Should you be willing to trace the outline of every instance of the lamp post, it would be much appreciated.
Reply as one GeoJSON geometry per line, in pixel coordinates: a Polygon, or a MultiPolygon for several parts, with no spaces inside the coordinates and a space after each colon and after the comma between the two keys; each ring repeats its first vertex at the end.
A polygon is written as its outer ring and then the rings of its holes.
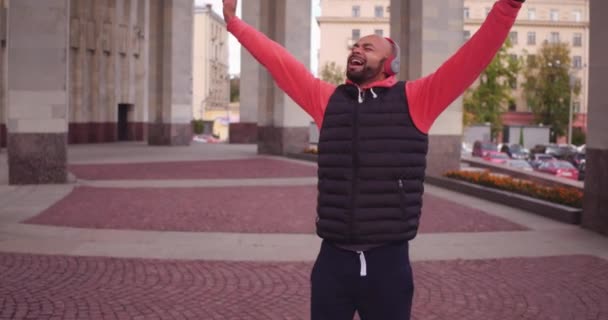
{"type": "Polygon", "coordinates": [[[569,76],[570,96],[569,107],[569,111],[568,132],[568,139],[567,141],[570,146],[572,143],[572,136],[573,114],[573,93],[576,82],[576,79],[572,73],[570,71],[569,76]]]}

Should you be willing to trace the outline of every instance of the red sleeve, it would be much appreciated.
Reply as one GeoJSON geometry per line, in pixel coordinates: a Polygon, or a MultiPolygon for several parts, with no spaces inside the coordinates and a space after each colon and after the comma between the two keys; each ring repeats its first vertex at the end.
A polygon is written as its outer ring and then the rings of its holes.
{"type": "Polygon", "coordinates": [[[311,116],[320,129],[323,120],[323,116],[330,97],[334,92],[336,87],[313,76],[305,66],[289,53],[286,49],[243,21],[237,17],[233,17],[228,23],[227,27],[229,32],[233,34],[242,45],[251,53],[253,57],[267,69],[279,87],[311,116]]]}
{"type": "Polygon", "coordinates": [[[405,88],[412,118],[417,128],[423,132],[427,133],[438,116],[474,82],[492,60],[503,44],[517,16],[521,3],[515,0],[498,0],[480,28],[471,39],[433,73],[417,80],[407,82],[405,88]]]}

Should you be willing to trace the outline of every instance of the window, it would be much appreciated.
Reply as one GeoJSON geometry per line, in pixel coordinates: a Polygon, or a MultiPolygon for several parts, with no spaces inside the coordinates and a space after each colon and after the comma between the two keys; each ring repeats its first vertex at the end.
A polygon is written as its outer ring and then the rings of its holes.
{"type": "Polygon", "coordinates": [[[469,30],[465,30],[463,33],[464,37],[464,40],[467,41],[469,40],[471,36],[471,32],[469,30]]]}
{"type": "Polygon", "coordinates": [[[384,17],[384,10],[383,6],[375,6],[375,11],[374,15],[376,18],[380,18],[384,17]]]}
{"type": "Polygon", "coordinates": [[[549,42],[554,44],[555,43],[559,43],[560,41],[560,36],[559,32],[551,32],[550,35],[549,42]]]}
{"type": "Polygon", "coordinates": [[[532,54],[531,54],[527,56],[527,64],[531,66],[535,66],[536,64],[536,55],[532,54]]]}
{"type": "Polygon", "coordinates": [[[464,19],[469,19],[470,17],[470,9],[468,7],[464,7],[463,15],[464,19]]]}
{"type": "Polygon", "coordinates": [[[550,12],[550,20],[553,21],[558,21],[559,19],[559,13],[557,9],[551,9],[550,12]]]}
{"type": "Polygon", "coordinates": [[[509,34],[509,38],[512,44],[517,44],[518,42],[518,35],[517,31],[511,31],[509,34]]]}
{"type": "Polygon", "coordinates": [[[383,29],[377,29],[373,31],[375,32],[374,33],[377,35],[382,37],[383,35],[383,29]]]}
{"type": "Polygon", "coordinates": [[[576,47],[581,47],[582,45],[582,34],[580,33],[574,33],[573,38],[573,46],[576,47]]]}
{"type": "Polygon", "coordinates": [[[531,20],[536,20],[536,12],[535,8],[529,8],[528,11],[528,19],[531,20]]]}
{"type": "Polygon", "coordinates": [[[508,108],[509,111],[511,112],[515,112],[517,110],[517,106],[514,102],[510,102],[508,108]]]}
{"type": "Polygon", "coordinates": [[[580,101],[573,101],[573,112],[576,113],[580,113],[581,111],[581,105],[580,101]]]}
{"type": "Polygon", "coordinates": [[[360,39],[360,29],[353,29],[352,32],[351,39],[356,41],[360,39]]]}
{"type": "Polygon", "coordinates": [[[354,6],[352,6],[352,17],[360,17],[360,6],[358,5],[354,6]]]}
{"type": "Polygon", "coordinates": [[[536,32],[528,32],[527,37],[527,44],[530,45],[536,45],[536,32]]]}
{"type": "Polygon", "coordinates": [[[579,22],[581,21],[581,17],[582,15],[580,10],[574,10],[573,13],[573,19],[575,22],[579,22]]]}
{"type": "Polygon", "coordinates": [[[573,68],[577,69],[581,69],[582,67],[582,56],[573,56],[573,58],[572,62],[573,68]]]}

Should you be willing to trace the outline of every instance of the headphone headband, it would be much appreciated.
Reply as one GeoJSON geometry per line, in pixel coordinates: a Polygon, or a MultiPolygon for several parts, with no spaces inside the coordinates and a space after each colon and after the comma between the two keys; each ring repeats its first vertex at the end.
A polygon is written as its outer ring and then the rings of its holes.
{"type": "Polygon", "coordinates": [[[400,47],[395,41],[388,37],[385,37],[385,39],[390,42],[394,50],[390,58],[386,60],[384,68],[385,73],[390,76],[397,74],[400,70],[400,47]]]}

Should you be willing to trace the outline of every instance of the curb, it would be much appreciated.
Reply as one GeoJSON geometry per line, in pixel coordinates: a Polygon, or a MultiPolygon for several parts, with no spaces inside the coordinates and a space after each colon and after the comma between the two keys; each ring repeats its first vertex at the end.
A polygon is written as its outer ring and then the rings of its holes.
{"type": "Polygon", "coordinates": [[[485,187],[454,179],[434,176],[427,176],[424,182],[440,187],[480,198],[527,211],[558,221],[570,224],[580,225],[581,219],[582,209],[556,204],[526,196],[510,192],[485,187]]]}

